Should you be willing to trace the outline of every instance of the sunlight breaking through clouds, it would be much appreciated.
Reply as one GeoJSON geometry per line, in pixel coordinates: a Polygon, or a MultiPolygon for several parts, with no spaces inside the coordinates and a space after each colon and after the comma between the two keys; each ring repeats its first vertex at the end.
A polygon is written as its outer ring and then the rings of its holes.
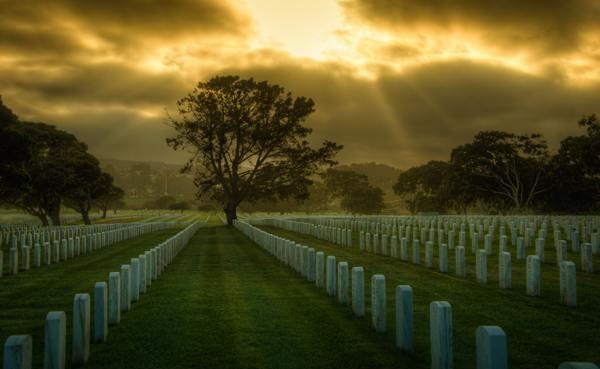
{"type": "Polygon", "coordinates": [[[112,157],[110,137],[137,137],[147,124],[153,149],[119,148],[119,157],[177,162],[181,158],[164,145],[164,110],[173,111],[176,100],[186,94],[197,82],[218,74],[231,73],[279,83],[295,94],[309,96],[317,102],[317,111],[309,121],[317,140],[331,136],[347,146],[340,158],[344,161],[379,161],[403,167],[445,155],[453,142],[467,140],[480,128],[543,132],[552,143],[554,138],[577,131],[576,122],[581,114],[597,111],[600,81],[600,9],[594,1],[579,0],[566,3],[559,0],[522,2],[515,0],[492,4],[475,0],[414,2],[407,0],[318,0],[296,1],[256,0],[178,0],[170,2],[133,0],[96,3],[62,0],[44,4],[40,1],[13,2],[0,0],[0,95],[22,118],[47,122],[79,130],[95,155],[112,157]],[[440,137],[435,145],[424,144],[430,136],[440,137]],[[107,133],[100,143],[94,127],[107,133]],[[138,157],[141,151],[150,157],[138,157]]]}

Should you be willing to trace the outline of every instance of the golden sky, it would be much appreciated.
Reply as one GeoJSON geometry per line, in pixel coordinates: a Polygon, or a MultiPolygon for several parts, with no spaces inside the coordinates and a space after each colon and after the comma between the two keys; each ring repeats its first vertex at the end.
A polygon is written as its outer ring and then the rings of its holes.
{"type": "Polygon", "coordinates": [[[577,120],[583,114],[600,111],[600,0],[431,0],[425,1],[403,0],[173,0],[93,1],[71,0],[0,0],[0,92],[4,101],[23,119],[49,122],[78,135],[98,157],[183,163],[183,154],[172,152],[163,142],[171,130],[165,125],[165,110],[173,111],[174,103],[198,82],[218,74],[237,74],[281,84],[295,94],[314,98],[317,110],[307,123],[314,128],[315,142],[328,138],[346,146],[339,158],[343,162],[377,161],[405,168],[432,159],[446,159],[451,149],[481,130],[499,129],[522,133],[541,132],[554,147],[567,134],[578,134],[577,120]]]}

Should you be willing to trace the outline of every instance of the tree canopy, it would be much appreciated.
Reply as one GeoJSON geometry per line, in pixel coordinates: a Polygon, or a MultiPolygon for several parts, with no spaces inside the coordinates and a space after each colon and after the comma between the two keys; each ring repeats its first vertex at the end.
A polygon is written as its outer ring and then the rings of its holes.
{"type": "Polygon", "coordinates": [[[314,110],[314,101],[305,97],[294,97],[282,87],[265,81],[258,82],[253,79],[242,79],[237,76],[217,76],[205,82],[201,82],[191,93],[178,101],[178,115],[168,119],[176,134],[166,142],[176,150],[187,150],[192,154],[183,171],[195,172],[195,182],[199,190],[198,196],[209,192],[212,198],[222,203],[229,225],[237,218],[237,208],[242,201],[254,202],[263,199],[284,199],[288,198],[305,199],[308,195],[308,188],[312,181],[309,177],[322,167],[335,165],[334,156],[343,147],[330,141],[325,141],[320,148],[313,149],[307,140],[312,130],[302,124],[314,110]]]}
{"type": "Polygon", "coordinates": [[[558,152],[550,155],[545,141],[539,134],[521,135],[498,131],[486,131],[478,133],[470,143],[460,145],[452,150],[449,161],[434,161],[409,169],[400,175],[394,187],[396,194],[404,197],[411,212],[455,210],[464,213],[468,207],[477,205],[502,212],[511,211],[521,212],[538,210],[562,212],[579,212],[597,209],[600,202],[600,122],[595,115],[588,115],[579,120],[579,126],[586,128],[586,135],[565,137],[561,143],[558,152]]]}
{"type": "Polygon", "coordinates": [[[82,214],[84,221],[89,224],[89,212],[92,206],[92,201],[106,192],[111,187],[103,184],[113,181],[100,171],[98,160],[87,152],[87,146],[71,134],[44,123],[22,122],[7,108],[2,105],[0,111],[4,121],[0,133],[0,201],[25,211],[39,218],[43,225],[49,225],[49,218],[54,225],[60,225],[60,210],[63,205],[71,206],[82,214]]]}
{"type": "Polygon", "coordinates": [[[586,135],[576,136],[569,136],[562,141],[557,154],[553,156],[549,166],[549,174],[551,189],[544,197],[544,209],[565,212],[581,212],[594,210],[600,202],[600,120],[593,114],[581,118],[578,125],[586,129],[586,135]]]}
{"type": "Polygon", "coordinates": [[[18,121],[18,117],[12,112],[12,110],[5,105],[4,104],[2,100],[2,97],[0,95],[0,129],[5,126],[15,123],[18,121]]]}
{"type": "Polygon", "coordinates": [[[498,131],[485,131],[477,134],[472,143],[461,145],[452,151],[450,161],[465,177],[468,181],[467,186],[472,191],[476,191],[481,198],[494,200],[517,209],[530,207],[534,199],[548,188],[543,185],[543,176],[545,172],[549,156],[546,143],[539,134],[521,135],[498,131]]]}
{"type": "Polygon", "coordinates": [[[397,182],[393,187],[395,193],[405,198],[409,211],[414,214],[420,211],[428,211],[445,209],[446,202],[444,185],[447,185],[447,176],[450,169],[450,164],[442,161],[431,161],[426,164],[411,168],[400,174],[397,182]]]}
{"type": "Polygon", "coordinates": [[[114,185],[112,176],[108,174],[103,174],[104,183],[108,182],[108,187],[107,191],[104,191],[101,195],[96,197],[95,202],[96,206],[101,210],[102,214],[102,218],[105,219],[109,208],[116,209],[121,207],[124,205],[123,198],[125,194],[124,190],[119,187],[114,185]]]}

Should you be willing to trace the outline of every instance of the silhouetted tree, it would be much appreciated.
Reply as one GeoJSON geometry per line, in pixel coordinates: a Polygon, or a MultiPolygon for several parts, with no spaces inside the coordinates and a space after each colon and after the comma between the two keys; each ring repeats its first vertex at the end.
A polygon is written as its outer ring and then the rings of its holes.
{"type": "Polygon", "coordinates": [[[570,136],[562,140],[558,152],[552,159],[550,163],[549,180],[552,189],[544,196],[544,205],[546,210],[565,212],[583,212],[597,209],[600,202],[600,120],[593,114],[581,118],[578,124],[586,129],[586,135],[578,136],[570,136]]]}
{"type": "Polygon", "coordinates": [[[383,194],[382,189],[369,185],[367,186],[358,186],[351,189],[349,193],[343,196],[339,205],[345,210],[354,214],[380,214],[384,207],[383,194]]]}
{"type": "Polygon", "coordinates": [[[451,164],[457,168],[465,178],[471,191],[477,191],[477,196],[485,201],[502,203],[509,205],[517,210],[530,207],[537,196],[547,190],[548,186],[544,182],[544,175],[547,171],[549,157],[546,144],[539,134],[523,135],[497,131],[486,131],[477,134],[472,143],[462,145],[453,150],[451,156],[451,164]]]}
{"type": "Polygon", "coordinates": [[[284,199],[290,197],[304,200],[308,195],[308,187],[312,182],[309,176],[316,172],[321,165],[335,165],[334,156],[342,147],[326,140],[319,149],[313,149],[306,140],[312,130],[302,124],[314,110],[314,102],[304,97],[294,98],[280,86],[232,76],[218,76],[206,82],[201,82],[189,95],[178,101],[178,118],[170,118],[170,122],[177,134],[166,141],[175,150],[186,149],[193,153],[183,171],[195,170],[195,183],[199,190],[199,196],[210,191],[212,198],[222,203],[229,225],[237,218],[237,207],[243,201],[251,202],[269,198],[284,199]]]}
{"type": "Polygon", "coordinates": [[[109,187],[108,191],[104,193],[100,196],[94,200],[97,207],[101,210],[103,219],[106,219],[107,211],[111,208],[115,210],[124,206],[124,202],[122,200],[125,194],[124,190],[117,186],[113,184],[112,175],[111,178],[109,187]]]}
{"type": "Polygon", "coordinates": [[[44,225],[48,225],[48,217],[54,225],[60,225],[60,209],[64,199],[76,189],[78,165],[87,155],[87,146],[79,141],[72,135],[47,124],[37,123],[20,122],[11,125],[1,131],[0,159],[0,197],[2,201],[27,212],[39,218],[44,225]]]}
{"type": "Polygon", "coordinates": [[[321,176],[330,198],[338,198],[342,197],[354,188],[369,186],[368,178],[365,174],[360,174],[354,171],[349,170],[329,169],[321,175],[321,176]]]}
{"type": "Polygon", "coordinates": [[[4,104],[2,100],[2,96],[0,94],[0,129],[7,126],[18,122],[18,118],[12,111],[12,110],[5,105],[4,104]]]}
{"type": "Polygon", "coordinates": [[[431,211],[435,210],[445,212],[450,201],[448,187],[450,184],[448,180],[451,169],[450,163],[439,161],[431,161],[426,164],[410,168],[399,175],[397,183],[393,187],[394,192],[398,195],[404,197],[407,205],[410,212],[414,214],[420,211],[431,211]]]}
{"type": "Polygon", "coordinates": [[[478,201],[477,192],[469,189],[469,179],[467,175],[462,172],[462,168],[456,166],[448,163],[439,192],[437,195],[438,199],[443,203],[448,210],[453,210],[459,213],[466,214],[468,207],[472,205],[478,201]]]}
{"type": "Polygon", "coordinates": [[[89,214],[99,201],[101,201],[103,196],[107,196],[113,188],[113,180],[110,175],[101,171],[98,160],[90,155],[83,155],[80,161],[76,163],[75,176],[72,180],[72,189],[65,198],[64,204],[69,207],[80,213],[84,224],[91,224],[91,220],[89,214]]]}

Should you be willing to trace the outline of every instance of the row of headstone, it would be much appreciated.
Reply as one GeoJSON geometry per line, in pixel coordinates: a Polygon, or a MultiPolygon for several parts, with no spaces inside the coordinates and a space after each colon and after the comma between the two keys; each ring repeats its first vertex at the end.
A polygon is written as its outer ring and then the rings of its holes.
{"type": "MultiPolygon", "coordinates": [[[[202,223],[196,222],[155,247],[132,259],[130,264],[122,265],[119,272],[110,272],[108,282],[97,282],[94,287],[94,308],[92,313],[90,295],[86,293],[75,294],[73,305],[72,336],[72,365],[79,366],[84,364],[89,360],[90,342],[101,343],[107,341],[108,327],[119,324],[121,320],[121,314],[131,310],[131,304],[139,300],[140,298],[173,260],[198,230],[202,223]],[[92,318],[94,322],[94,331],[90,330],[92,318]]],[[[44,368],[63,369],[67,366],[66,355],[67,350],[66,323],[67,317],[64,311],[52,311],[47,314],[45,324],[44,349],[44,368]]],[[[4,346],[3,369],[20,369],[32,367],[32,339],[30,335],[15,335],[8,338],[4,346]]]]}
{"type": "MultiPolygon", "coordinates": [[[[43,226],[42,221],[38,218],[25,213],[13,213],[10,220],[6,223],[0,223],[0,230],[8,228],[13,228],[17,226],[39,227],[43,226]]],[[[82,221],[81,215],[77,214],[65,214],[60,216],[60,224],[63,225],[76,223],[82,221]]],[[[101,218],[103,215],[95,213],[89,215],[90,220],[93,221],[101,218]]],[[[107,218],[109,215],[107,213],[107,218]]]]}
{"type": "MultiPolygon", "coordinates": [[[[45,265],[47,266],[77,257],[86,255],[96,250],[104,248],[129,239],[139,237],[145,234],[172,227],[174,223],[159,222],[161,223],[135,224],[95,233],[90,233],[80,236],[62,239],[61,241],[55,240],[53,242],[35,243],[32,247],[26,244],[19,246],[15,237],[8,251],[8,274],[13,275],[17,274],[21,271],[27,271],[32,267],[36,268],[45,265]]],[[[4,273],[3,268],[3,257],[4,251],[0,249],[0,279],[4,273]]]]}
{"type": "MultiPolygon", "coordinates": [[[[473,254],[478,248],[476,244],[490,238],[490,244],[494,242],[494,238],[497,230],[500,236],[506,236],[513,247],[517,246],[518,241],[524,243],[525,248],[532,247],[538,238],[546,239],[548,235],[548,221],[545,217],[538,229],[537,221],[526,222],[522,220],[518,223],[513,221],[514,217],[508,217],[499,222],[494,217],[491,222],[481,221],[481,217],[471,216],[462,219],[460,226],[455,220],[456,216],[442,216],[436,229],[436,221],[414,222],[419,218],[402,216],[371,221],[350,220],[343,218],[312,217],[310,218],[284,219],[289,222],[303,223],[305,228],[310,224],[328,227],[345,227],[351,229],[373,234],[387,234],[391,236],[395,235],[399,238],[406,237],[409,242],[417,238],[423,243],[429,241],[441,243],[445,242],[452,249],[458,238],[458,244],[466,245],[465,234],[469,235],[471,240],[473,254]]],[[[568,225],[564,226],[565,238],[570,241],[574,252],[579,252],[581,243],[587,240],[591,247],[594,255],[600,255],[600,238],[598,217],[588,217],[594,219],[587,227],[583,226],[583,240],[580,239],[578,230],[568,225]]],[[[561,238],[561,227],[557,221],[552,223],[554,231],[555,242],[561,238]]],[[[420,217],[429,220],[432,217],[420,217]]],[[[300,233],[309,233],[306,229],[300,233]]],[[[351,219],[361,219],[359,216],[351,219]]]]}
{"type": "Polygon", "coordinates": [[[51,243],[56,240],[60,241],[65,238],[81,237],[86,235],[116,230],[123,228],[132,228],[140,223],[110,223],[106,224],[81,225],[71,226],[41,227],[14,226],[0,231],[0,245],[6,245],[10,247],[14,247],[14,245],[31,246],[36,243],[42,243],[47,242],[51,243]]]}
{"type": "MultiPolygon", "coordinates": [[[[429,241],[435,247],[436,234],[435,229],[422,229],[419,236],[415,227],[411,238],[408,229],[405,235],[395,235],[392,230],[391,236],[386,233],[381,234],[359,231],[359,249],[384,255],[393,254],[394,244],[401,242],[405,244],[410,241],[423,243],[428,246],[429,241]]],[[[351,240],[352,233],[350,229],[340,232],[338,228],[285,219],[266,219],[266,223],[288,230],[310,235],[337,244],[348,245],[343,237],[351,240]]],[[[475,255],[481,247],[483,241],[483,247],[490,256],[494,251],[494,232],[485,234],[481,238],[479,233],[471,230],[467,239],[467,233],[462,226],[461,231],[456,235],[454,230],[450,230],[446,237],[443,229],[438,229],[437,246],[447,245],[448,249],[454,249],[455,245],[466,246],[469,239],[471,253],[475,255]]],[[[600,252],[600,239],[597,232],[592,234],[592,243],[585,243],[580,247],[576,237],[572,242],[572,250],[578,253],[581,248],[582,271],[593,273],[593,260],[592,255],[600,252]]],[[[526,228],[525,237],[517,237],[513,232],[512,246],[516,248],[516,261],[525,261],[526,254],[533,241],[528,232],[529,228],[526,228]]],[[[535,241],[535,252],[544,263],[545,239],[546,232],[540,232],[539,236],[535,241]]],[[[503,226],[500,228],[499,247],[499,253],[508,251],[508,237],[503,226]]],[[[555,233],[555,245],[557,253],[564,248],[565,240],[559,240],[560,232],[555,233]]],[[[318,220],[322,222],[323,218],[319,216],[318,220]]],[[[566,251],[561,251],[566,255],[566,251]]]]}
{"type": "MultiPolygon", "coordinates": [[[[271,234],[245,222],[236,221],[234,226],[258,245],[273,255],[281,262],[291,267],[309,281],[315,283],[317,288],[324,288],[327,295],[336,299],[339,303],[350,305],[353,312],[357,317],[365,317],[365,275],[364,268],[360,266],[352,267],[350,273],[348,261],[337,261],[335,256],[331,255],[326,256],[323,252],[271,234]]],[[[447,301],[435,301],[430,304],[430,353],[432,369],[446,369],[453,368],[452,307],[447,301]]],[[[499,326],[479,326],[476,331],[477,369],[508,369],[508,352],[505,332],[499,326]]],[[[408,353],[414,353],[413,288],[407,285],[398,285],[395,290],[395,346],[408,353]]],[[[371,294],[370,298],[371,326],[377,332],[382,333],[387,331],[387,323],[386,280],[384,275],[374,273],[371,277],[371,294]]],[[[566,368],[577,363],[563,363],[559,368],[566,368]]],[[[481,254],[486,255],[483,249],[481,254]]]]}
{"type": "MultiPolygon", "coordinates": [[[[517,243],[517,260],[526,259],[526,294],[530,296],[540,296],[542,291],[541,280],[541,266],[545,258],[544,239],[539,237],[536,242],[536,254],[525,257],[525,249],[521,236],[517,243]]],[[[567,248],[565,240],[561,240],[556,250],[560,276],[560,300],[562,304],[573,307],[577,305],[577,293],[575,264],[567,260],[567,248]]],[[[402,237],[398,251],[398,240],[395,235],[391,237],[391,243],[389,253],[387,246],[387,235],[371,238],[369,233],[360,231],[359,246],[361,251],[366,251],[387,256],[398,257],[402,260],[408,261],[408,239],[402,237]]],[[[507,237],[503,235],[500,239],[499,252],[498,284],[501,289],[512,289],[512,270],[511,255],[507,250],[507,237]]],[[[477,249],[475,256],[475,278],[478,283],[488,284],[488,257],[492,252],[491,237],[486,237],[483,249],[477,249]]],[[[455,250],[455,269],[456,275],[463,278],[467,278],[464,247],[458,246],[455,250]]],[[[584,244],[582,248],[581,259],[582,270],[589,273],[593,273],[593,265],[591,244],[584,244]]],[[[438,248],[439,272],[448,273],[448,246],[442,242],[438,248]]],[[[433,268],[434,250],[432,241],[427,241],[425,249],[425,267],[433,268]]],[[[412,264],[421,264],[420,257],[420,241],[415,239],[412,246],[412,264]]],[[[476,244],[472,245],[473,249],[480,246],[476,244]]]]}
{"type": "Polygon", "coordinates": [[[479,230],[494,228],[498,226],[505,226],[511,230],[511,234],[516,232],[521,235],[525,234],[527,227],[534,234],[538,231],[547,232],[549,223],[554,230],[563,229],[567,234],[567,239],[571,240],[570,235],[576,230],[588,240],[592,233],[600,228],[600,217],[596,216],[498,216],[472,215],[447,215],[441,216],[437,215],[399,216],[389,215],[391,216],[372,216],[316,217],[307,218],[311,221],[326,225],[345,226],[351,226],[353,230],[362,230],[380,233],[384,226],[390,229],[395,226],[399,227],[403,225],[426,227],[433,227],[444,228],[446,232],[450,229],[456,230],[458,225],[468,224],[470,228],[475,228],[479,230]]]}
{"type": "MultiPolygon", "coordinates": [[[[372,252],[385,256],[397,257],[404,261],[409,261],[408,239],[403,237],[399,245],[397,236],[392,236],[389,243],[387,235],[373,235],[360,231],[359,246],[360,251],[372,252]]],[[[526,294],[530,296],[540,296],[542,289],[541,266],[545,258],[544,239],[539,237],[536,242],[536,254],[525,257],[525,249],[521,236],[517,243],[517,260],[526,259],[526,294]]],[[[556,250],[560,276],[560,303],[572,307],[577,306],[576,276],[574,263],[567,260],[566,241],[562,240],[556,250]]],[[[500,239],[499,253],[498,284],[501,289],[512,289],[512,259],[507,247],[507,238],[504,234],[500,239]]],[[[483,249],[478,249],[479,245],[475,242],[472,246],[472,250],[477,250],[475,254],[475,278],[478,283],[488,284],[488,257],[492,252],[491,237],[486,236],[483,249]]],[[[465,247],[461,246],[463,238],[455,249],[455,272],[458,277],[467,278],[465,255],[465,247]]],[[[307,223],[302,223],[286,220],[278,220],[271,223],[285,229],[302,233],[311,229],[306,227],[307,223]]],[[[438,268],[441,273],[448,273],[448,245],[443,243],[438,246],[438,268]]],[[[582,254],[582,271],[593,273],[593,262],[590,244],[584,244],[582,254]]],[[[434,249],[432,241],[427,241],[425,247],[425,267],[434,268],[434,249]]],[[[420,240],[414,239],[412,243],[412,264],[421,264],[420,240]]]]}
{"type": "Polygon", "coordinates": [[[275,226],[286,230],[308,235],[339,245],[347,247],[352,247],[352,229],[348,228],[309,224],[311,223],[300,222],[283,219],[273,218],[262,224],[275,226]]]}

